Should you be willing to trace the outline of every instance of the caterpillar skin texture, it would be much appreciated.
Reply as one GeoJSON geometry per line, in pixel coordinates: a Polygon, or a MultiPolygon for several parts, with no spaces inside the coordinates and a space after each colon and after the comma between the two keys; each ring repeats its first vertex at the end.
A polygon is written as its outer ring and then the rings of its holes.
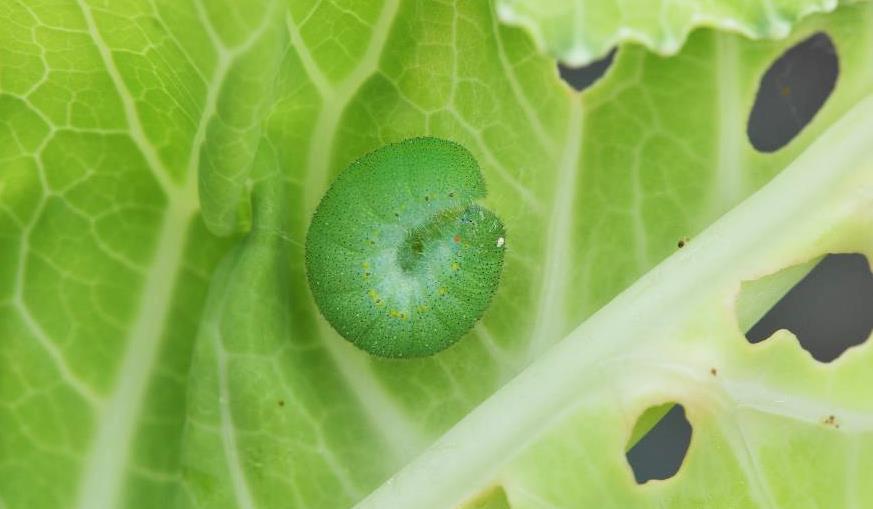
{"type": "Polygon", "coordinates": [[[383,357],[418,357],[432,355],[452,345],[474,326],[487,308],[499,283],[504,259],[505,235],[503,223],[491,212],[473,202],[486,196],[484,179],[473,154],[454,142],[433,138],[414,138],[383,147],[356,160],[340,174],[317,206],[306,238],[306,265],[310,289],[324,317],[345,338],[368,353],[383,357]]]}

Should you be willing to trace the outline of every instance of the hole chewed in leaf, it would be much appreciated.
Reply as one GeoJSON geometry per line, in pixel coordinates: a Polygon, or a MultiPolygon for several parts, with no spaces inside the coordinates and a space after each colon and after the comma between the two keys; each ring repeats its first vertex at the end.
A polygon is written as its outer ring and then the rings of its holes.
{"type": "Polygon", "coordinates": [[[649,408],[642,415],[637,423],[631,439],[639,435],[637,427],[651,427],[626,453],[626,457],[638,484],[643,484],[650,480],[662,480],[671,478],[677,473],[683,462],[690,443],[692,428],[686,417],[684,407],[680,404],[669,403],[649,408]]]}
{"type": "Polygon", "coordinates": [[[751,144],[760,152],[774,152],[789,143],[813,118],[823,105],[834,89],[839,71],[838,57],[832,41],[825,33],[819,32],[789,49],[773,63],[763,76],[749,118],[747,132],[751,144]]]}
{"type": "Polygon", "coordinates": [[[801,346],[817,360],[823,362],[833,361],[849,348],[863,343],[869,336],[873,327],[873,278],[866,257],[857,254],[832,254],[827,256],[805,277],[785,294],[745,335],[750,343],[757,343],[765,340],[778,330],[787,329],[796,336],[801,346]]]}
{"type": "Polygon", "coordinates": [[[572,67],[559,63],[558,68],[560,77],[570,86],[578,92],[588,88],[604,75],[612,63],[616,52],[613,48],[606,56],[587,65],[580,67],[572,67]]]}

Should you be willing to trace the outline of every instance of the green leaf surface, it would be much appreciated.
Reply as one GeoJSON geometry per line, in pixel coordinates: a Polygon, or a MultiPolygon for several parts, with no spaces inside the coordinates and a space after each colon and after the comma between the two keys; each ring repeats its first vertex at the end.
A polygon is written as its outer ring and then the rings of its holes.
{"type": "MultiPolygon", "coordinates": [[[[693,32],[677,56],[664,59],[635,44],[623,44],[605,78],[579,96],[558,79],[553,58],[541,54],[527,31],[499,23],[499,4],[460,1],[260,2],[137,0],[106,3],[83,1],[50,3],[0,2],[0,412],[0,508],[349,508],[557,507],[846,506],[873,503],[864,475],[870,471],[869,341],[827,366],[816,363],[784,333],[758,346],[748,345],[740,335],[733,303],[742,283],[838,250],[869,251],[870,160],[862,149],[873,87],[873,9],[863,3],[802,19],[783,40],[756,41],[708,29],[693,32]],[[336,174],[358,157],[383,145],[419,135],[450,139],[468,148],[481,165],[488,192],[482,204],[502,219],[508,240],[503,276],[492,304],[471,332],[443,353],[415,360],[376,359],[345,342],[319,314],[306,283],[303,245],[313,211],[336,174]],[[745,138],[746,121],[762,74],[783,51],[819,30],[832,37],[841,63],[837,89],[808,126],[787,146],[771,154],[757,153],[745,138]],[[637,487],[622,454],[634,423],[645,407],[681,401],[695,430],[686,464],[673,480],[637,487]],[[765,194],[741,203],[795,161],[765,194]],[[842,426],[822,424],[832,414],[842,426]],[[678,254],[677,240],[692,239],[678,254]]],[[[750,320],[800,272],[759,288],[741,319],[750,320]]],[[[815,9],[791,3],[789,22],[815,9]]],[[[672,34],[688,32],[679,14],[672,34]]]]}

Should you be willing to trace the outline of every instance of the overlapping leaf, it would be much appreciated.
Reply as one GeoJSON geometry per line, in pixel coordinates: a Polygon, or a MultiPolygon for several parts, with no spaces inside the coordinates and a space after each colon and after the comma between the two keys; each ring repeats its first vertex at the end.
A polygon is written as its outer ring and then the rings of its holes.
{"type": "Polygon", "coordinates": [[[840,3],[848,5],[852,1],[827,0],[799,2],[793,0],[743,1],[717,0],[701,2],[675,2],[667,0],[619,0],[612,2],[599,2],[595,0],[497,0],[497,11],[501,19],[507,23],[524,27],[545,51],[570,64],[581,65],[603,56],[618,42],[635,41],[658,53],[672,55],[679,51],[690,33],[697,27],[713,27],[740,34],[753,39],[786,37],[796,21],[812,13],[833,11],[840,3]]]}

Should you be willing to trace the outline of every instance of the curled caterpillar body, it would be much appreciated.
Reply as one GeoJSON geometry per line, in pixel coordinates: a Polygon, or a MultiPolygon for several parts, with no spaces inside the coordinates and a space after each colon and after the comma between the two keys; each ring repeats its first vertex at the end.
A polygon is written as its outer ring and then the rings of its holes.
{"type": "Polygon", "coordinates": [[[456,342],[483,316],[499,283],[504,259],[505,235],[503,224],[492,212],[474,203],[485,196],[485,184],[476,160],[466,149],[456,143],[434,138],[416,138],[383,147],[362,157],[341,172],[316,209],[306,239],[307,276],[313,296],[324,317],[345,338],[362,349],[381,357],[419,357],[435,354],[456,342]]]}

